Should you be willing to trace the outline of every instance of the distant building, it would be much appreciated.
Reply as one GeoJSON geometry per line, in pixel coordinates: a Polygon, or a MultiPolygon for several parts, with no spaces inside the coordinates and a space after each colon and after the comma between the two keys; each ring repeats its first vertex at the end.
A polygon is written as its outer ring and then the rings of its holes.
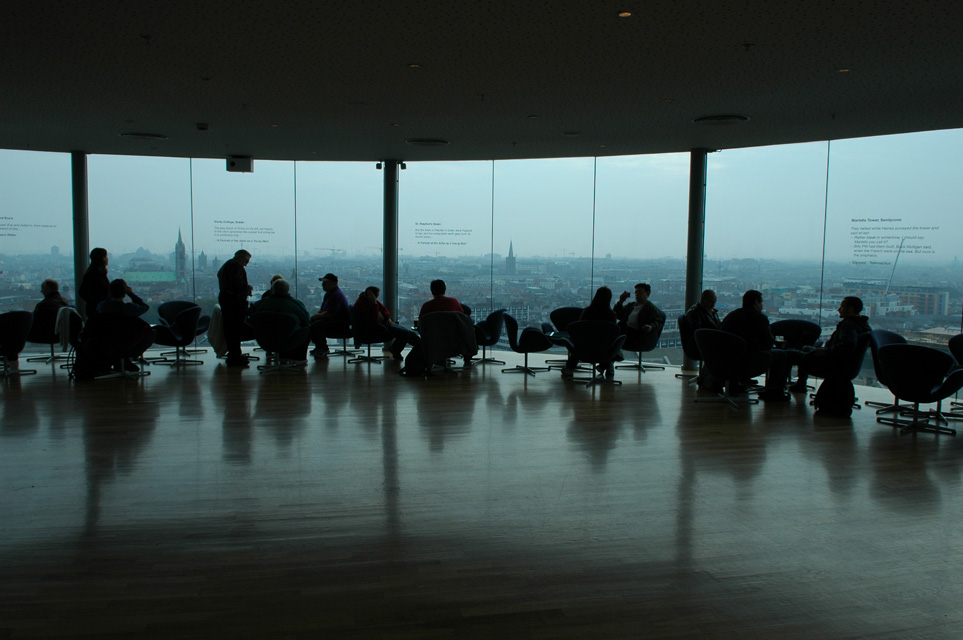
{"type": "Polygon", "coordinates": [[[516,275],[516,259],[513,252],[513,244],[511,241],[510,244],[509,253],[505,260],[505,273],[508,275],[516,275]]]}
{"type": "Polygon", "coordinates": [[[198,255],[197,262],[197,266],[200,271],[206,271],[208,264],[208,259],[205,253],[203,251],[198,255]]]}
{"type": "Polygon", "coordinates": [[[905,286],[898,288],[887,288],[885,281],[866,281],[844,280],[844,283],[851,295],[856,295],[862,298],[881,298],[886,302],[880,306],[887,311],[884,315],[910,315],[905,308],[914,308],[917,315],[949,315],[949,292],[938,287],[926,286],[905,286]],[[895,305],[887,299],[893,295],[898,296],[898,304],[895,305]]]}
{"type": "Polygon", "coordinates": [[[174,257],[175,265],[175,278],[178,283],[186,283],[188,275],[187,266],[186,247],[182,239],[181,231],[179,228],[177,241],[175,245],[174,257]]]}
{"type": "Polygon", "coordinates": [[[52,246],[50,251],[50,255],[55,257],[60,255],[59,247],[57,246],[52,246]]]}

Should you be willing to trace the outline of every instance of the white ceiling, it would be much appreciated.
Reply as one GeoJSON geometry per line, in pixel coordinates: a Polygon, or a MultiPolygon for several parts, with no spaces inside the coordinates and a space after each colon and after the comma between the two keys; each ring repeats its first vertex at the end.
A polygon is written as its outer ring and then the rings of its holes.
{"type": "Polygon", "coordinates": [[[439,160],[611,155],[728,148],[963,127],[963,1],[755,0],[727,1],[599,0],[379,0],[195,1],[5,0],[0,23],[0,148],[98,153],[206,157],[250,155],[257,159],[348,160],[439,160]],[[751,118],[741,125],[710,126],[693,123],[695,117],[736,113],[751,118]],[[405,140],[436,137],[450,142],[442,147],[416,147],[405,140]],[[123,138],[120,133],[163,133],[163,141],[123,138]]]}

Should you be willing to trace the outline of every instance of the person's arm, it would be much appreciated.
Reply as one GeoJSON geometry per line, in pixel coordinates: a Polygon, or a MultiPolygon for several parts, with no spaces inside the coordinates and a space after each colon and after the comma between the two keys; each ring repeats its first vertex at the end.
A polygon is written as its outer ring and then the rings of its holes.
{"type": "Polygon", "coordinates": [[[132,302],[130,303],[136,311],[136,312],[131,315],[141,316],[149,310],[149,306],[136,294],[128,287],[128,291],[127,293],[132,302]]]}

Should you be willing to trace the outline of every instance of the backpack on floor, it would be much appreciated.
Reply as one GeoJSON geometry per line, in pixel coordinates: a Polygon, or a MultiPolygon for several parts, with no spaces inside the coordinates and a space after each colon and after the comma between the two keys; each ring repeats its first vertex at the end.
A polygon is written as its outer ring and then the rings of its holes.
{"type": "Polygon", "coordinates": [[[409,377],[424,377],[427,373],[427,368],[421,348],[413,347],[404,359],[404,365],[399,372],[401,375],[409,377]]]}
{"type": "Polygon", "coordinates": [[[819,414],[843,417],[849,417],[852,412],[853,405],[855,401],[855,391],[851,381],[844,378],[828,378],[823,380],[816,392],[813,404],[819,414]]]}

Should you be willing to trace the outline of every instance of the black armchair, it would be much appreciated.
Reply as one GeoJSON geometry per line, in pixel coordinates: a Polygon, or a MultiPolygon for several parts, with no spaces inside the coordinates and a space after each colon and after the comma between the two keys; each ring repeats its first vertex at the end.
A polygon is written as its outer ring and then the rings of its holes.
{"type": "Polygon", "coordinates": [[[524,365],[517,365],[512,368],[503,369],[502,372],[519,373],[525,373],[534,376],[537,371],[548,371],[549,367],[529,367],[528,362],[529,353],[546,351],[551,348],[554,344],[548,336],[540,330],[532,327],[525,328],[520,335],[518,324],[514,317],[506,313],[504,316],[505,328],[507,332],[510,347],[514,352],[524,354],[524,365]]]}
{"type": "MultiPolygon", "coordinates": [[[[677,323],[684,355],[690,359],[698,362],[699,371],[701,375],[702,362],[702,358],[694,339],[694,330],[687,316],[685,314],[678,316],[677,323]]],[[[696,382],[698,378],[698,374],[678,373],[675,378],[686,379],[690,384],[696,382]]]]}
{"type": "Polygon", "coordinates": [[[782,348],[801,350],[804,346],[814,346],[821,335],[821,328],[819,324],[810,321],[798,319],[788,319],[774,322],[770,326],[773,336],[782,338],[782,348]]]}
{"type": "Polygon", "coordinates": [[[636,369],[644,373],[650,369],[655,369],[664,370],[665,366],[649,363],[642,364],[643,353],[650,352],[658,345],[667,315],[659,309],[662,317],[662,326],[657,330],[644,334],[632,332],[627,334],[625,343],[622,348],[625,350],[638,352],[638,359],[637,363],[631,364],[620,365],[616,368],[622,369],[627,368],[636,369]]]}
{"type": "Polygon", "coordinates": [[[956,368],[954,360],[949,354],[928,347],[905,344],[891,344],[879,349],[878,357],[890,389],[897,398],[913,403],[912,410],[905,412],[913,416],[911,421],[877,418],[877,422],[902,427],[901,432],[930,432],[940,434],[956,435],[956,430],[943,425],[947,421],[941,412],[941,401],[963,388],[963,368],[956,368]],[[920,411],[919,404],[937,403],[936,411],[920,411]]]}
{"type": "MultiPolygon", "coordinates": [[[[874,366],[875,375],[879,383],[888,388],[890,388],[886,378],[886,373],[882,368],[879,361],[879,351],[882,347],[894,344],[907,344],[906,339],[897,333],[885,330],[878,329],[870,331],[870,348],[874,366]]],[[[865,406],[878,407],[877,415],[892,413],[898,414],[904,410],[910,410],[909,406],[900,405],[899,398],[894,395],[892,404],[873,401],[866,401],[865,406]]]]}
{"type": "MultiPolygon", "coordinates": [[[[567,306],[554,309],[550,314],[550,323],[541,323],[542,331],[548,336],[555,346],[563,346],[570,348],[568,328],[571,323],[578,321],[584,308],[567,306]]],[[[547,359],[546,363],[550,369],[555,367],[562,368],[566,365],[568,359],[547,359]]]]}
{"type": "MultiPolygon", "coordinates": [[[[44,327],[38,326],[36,314],[28,338],[28,342],[49,345],[51,355],[26,358],[28,362],[42,362],[49,364],[58,361],[65,361],[70,360],[68,350],[75,345],[83,326],[83,319],[75,308],[68,306],[64,306],[54,310],[53,317],[44,322],[39,323],[44,327]],[[55,349],[57,344],[61,345],[61,353],[56,353],[55,349]],[[61,335],[59,331],[66,331],[66,335],[61,335]]],[[[62,369],[68,365],[61,365],[62,369]]]]}
{"type": "Polygon", "coordinates": [[[200,365],[204,362],[200,360],[191,360],[186,358],[186,346],[191,344],[196,338],[196,331],[201,312],[201,307],[193,303],[176,301],[162,304],[161,309],[170,304],[169,311],[177,310],[175,314],[153,326],[155,333],[154,343],[164,346],[173,346],[175,351],[164,353],[161,359],[150,359],[151,363],[173,366],[181,366],[200,365]],[[165,357],[172,354],[176,357],[172,359],[165,357]]]}
{"type": "Polygon", "coordinates": [[[32,311],[12,311],[0,315],[0,377],[5,379],[10,377],[36,374],[37,370],[21,369],[16,365],[16,360],[24,348],[31,328],[33,317],[32,311]]]}
{"type": "Polygon", "coordinates": [[[299,363],[291,361],[285,361],[281,360],[281,354],[296,349],[299,345],[303,345],[308,341],[309,327],[298,327],[298,322],[296,318],[287,314],[268,311],[260,311],[248,317],[248,323],[253,329],[255,339],[259,345],[266,353],[265,364],[257,366],[261,373],[284,371],[296,371],[300,369],[299,363]]]}
{"type": "MultiPolygon", "coordinates": [[[[612,362],[619,354],[627,336],[621,335],[619,326],[615,323],[603,321],[577,321],[569,324],[567,328],[571,345],[571,351],[580,362],[587,362],[593,364],[612,362]]],[[[574,379],[580,382],[585,382],[587,387],[606,380],[596,374],[596,367],[592,366],[592,375],[591,379],[574,379]]],[[[608,381],[621,386],[621,381],[610,379],[608,381]]]]}
{"type": "Polygon", "coordinates": [[[767,371],[771,362],[771,354],[765,350],[746,356],[747,342],[740,337],[725,331],[713,329],[697,329],[694,334],[694,339],[707,369],[715,378],[727,381],[722,390],[715,398],[696,397],[696,402],[725,402],[736,408],[740,404],[758,404],[758,399],[745,396],[733,397],[730,393],[730,387],[738,381],[762,374],[767,371]]]}
{"type": "Polygon", "coordinates": [[[494,346],[500,339],[504,326],[504,315],[507,309],[498,309],[489,314],[484,321],[479,322],[475,324],[475,334],[477,345],[482,348],[482,358],[471,362],[472,365],[489,363],[496,364],[505,364],[505,361],[487,357],[486,347],[494,346]]]}
{"type": "Polygon", "coordinates": [[[346,362],[350,363],[358,363],[379,364],[388,357],[383,355],[377,356],[372,356],[371,351],[372,345],[386,343],[392,339],[389,331],[385,325],[376,323],[367,327],[359,328],[355,326],[353,329],[354,333],[354,343],[356,347],[363,345],[367,347],[367,354],[354,354],[357,355],[346,362]]]}

